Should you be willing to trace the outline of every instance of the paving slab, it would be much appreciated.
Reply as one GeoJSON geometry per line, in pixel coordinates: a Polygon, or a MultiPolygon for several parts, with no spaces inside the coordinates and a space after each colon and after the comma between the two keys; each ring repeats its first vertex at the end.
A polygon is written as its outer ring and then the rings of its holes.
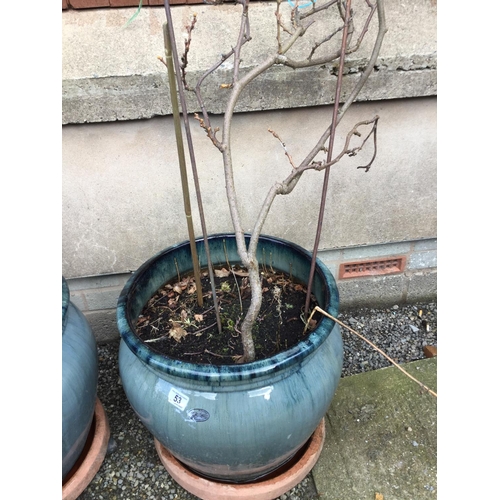
{"type": "MultiPolygon", "coordinates": [[[[437,498],[437,398],[425,391],[394,366],[341,379],[336,393],[327,415],[325,444],[321,455],[312,473],[321,500],[421,500],[437,498]]],[[[401,365],[413,376],[437,393],[437,357],[401,365]]]]}

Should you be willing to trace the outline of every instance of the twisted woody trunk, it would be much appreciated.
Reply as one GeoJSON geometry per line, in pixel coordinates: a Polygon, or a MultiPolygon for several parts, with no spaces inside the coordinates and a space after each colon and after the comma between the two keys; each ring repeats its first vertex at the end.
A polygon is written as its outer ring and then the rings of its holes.
{"type": "MultiPolygon", "coordinates": [[[[332,0],[319,5],[319,1],[303,14],[297,3],[291,10],[289,19],[286,23],[280,11],[282,0],[277,0],[276,18],[277,22],[277,44],[257,67],[244,74],[240,75],[241,53],[242,46],[250,41],[249,0],[236,0],[242,7],[241,19],[236,45],[208,70],[198,81],[195,88],[191,89],[186,83],[185,76],[190,39],[196,20],[192,20],[184,56],[182,70],[184,87],[195,92],[203,116],[194,115],[211,140],[222,154],[227,198],[241,264],[248,270],[251,293],[251,301],[240,329],[244,353],[241,362],[252,362],[255,358],[255,348],[252,335],[252,328],[259,313],[262,301],[262,287],[257,256],[257,245],[263,226],[276,195],[284,195],[292,192],[306,170],[327,171],[345,156],[355,156],[372,137],[374,146],[372,159],[367,165],[358,167],[368,172],[376,156],[376,134],[379,116],[357,123],[347,135],[342,151],[334,157],[325,145],[328,139],[331,148],[336,126],[341,120],[367,80],[376,63],[386,31],[384,0],[373,2],[364,0],[366,14],[361,29],[355,33],[353,12],[350,0],[344,5],[342,1],[332,0]],[[299,164],[295,166],[285,149],[292,168],[288,176],[280,182],[275,182],[269,190],[257,217],[247,247],[238,204],[238,198],[235,186],[231,146],[232,120],[235,108],[242,91],[255,79],[275,65],[287,66],[294,69],[322,65],[340,60],[334,112],[334,118],[311,150],[299,164]],[[231,57],[233,61],[232,83],[220,85],[230,91],[224,115],[220,140],[217,136],[218,129],[212,127],[201,90],[205,79],[231,57]],[[371,55],[356,84],[341,106],[339,106],[340,88],[344,57],[358,51],[376,11],[378,20],[378,31],[371,55]],[[298,60],[287,57],[289,51],[315,24],[316,18],[323,16],[326,10],[337,7],[341,27],[332,27],[330,33],[320,33],[322,40],[314,45],[303,59],[298,60]],[[360,145],[355,147],[350,145],[353,136],[362,137],[361,127],[367,127],[360,145]],[[331,41],[337,32],[343,32],[339,49],[337,44],[330,48],[331,41]],[[316,57],[315,52],[322,46],[328,46],[328,52],[316,57]],[[318,154],[327,151],[327,159],[316,159],[318,154]]],[[[284,145],[277,133],[269,130],[280,142],[284,145]]],[[[164,3],[169,14],[168,0],[164,3]]],[[[315,240],[319,241],[319,230],[315,240]]]]}

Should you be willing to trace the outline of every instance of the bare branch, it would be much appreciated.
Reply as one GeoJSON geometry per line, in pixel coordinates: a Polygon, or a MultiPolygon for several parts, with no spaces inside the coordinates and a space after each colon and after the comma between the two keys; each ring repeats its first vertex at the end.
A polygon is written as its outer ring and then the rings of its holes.
{"type": "Polygon", "coordinates": [[[372,134],[373,133],[374,152],[372,158],[369,163],[365,166],[359,166],[356,168],[361,169],[365,169],[365,172],[368,172],[376,157],[377,153],[377,134],[378,116],[377,119],[373,125],[372,129],[363,143],[361,147],[363,147],[365,143],[372,134]]]}
{"type": "Polygon", "coordinates": [[[329,41],[334,35],[343,30],[343,26],[342,26],[338,28],[333,32],[326,37],[321,41],[320,42],[316,42],[309,55],[307,58],[310,62],[314,53],[321,45],[329,41]]]}
{"type": "Polygon", "coordinates": [[[301,12],[299,13],[299,17],[300,19],[304,19],[308,17],[324,10],[326,10],[334,4],[338,2],[338,0],[330,0],[332,1],[326,3],[319,7],[317,7],[316,3],[314,3],[311,9],[305,12],[301,12]]]}
{"type": "Polygon", "coordinates": [[[275,12],[275,14],[277,22],[277,35],[278,49],[278,53],[281,54],[282,52],[281,34],[280,27],[285,32],[290,35],[292,35],[292,32],[287,28],[282,19],[282,17],[280,11],[280,6],[282,2],[282,0],[277,0],[277,8],[275,12]]]}
{"type": "MultiPolygon", "coordinates": [[[[347,134],[343,149],[336,157],[328,162],[324,161],[320,162],[314,161],[307,165],[301,164],[301,166],[297,169],[299,174],[307,170],[313,169],[319,171],[321,171],[328,167],[332,166],[339,162],[344,156],[356,156],[362,149],[372,134],[374,134],[374,141],[376,141],[376,129],[378,124],[379,116],[377,115],[370,120],[365,120],[357,123],[347,134]],[[369,133],[360,145],[352,148],[350,148],[350,143],[353,136],[359,137],[362,135],[358,130],[360,126],[364,126],[372,124],[372,126],[369,133]]],[[[287,185],[293,180],[294,174],[293,172],[282,184],[287,185]]],[[[356,167],[359,168],[367,168],[369,169],[374,160],[376,153],[376,144],[374,156],[367,167],[356,167]]]]}
{"type": "Polygon", "coordinates": [[[199,117],[198,113],[194,113],[194,117],[199,123],[200,127],[204,129],[205,130],[207,135],[211,140],[214,145],[219,149],[220,149],[220,141],[216,138],[216,134],[220,129],[217,127],[213,129],[205,123],[204,119],[199,117]]]}
{"type": "Polygon", "coordinates": [[[273,136],[279,140],[291,165],[295,170],[296,168],[296,166],[294,164],[291,156],[287,150],[285,144],[280,137],[276,132],[269,128],[268,129],[268,130],[273,136]]]}
{"type": "MultiPolygon", "coordinates": [[[[257,245],[265,220],[276,196],[291,193],[306,170],[323,170],[337,163],[345,156],[354,156],[359,153],[373,136],[374,146],[373,156],[367,165],[358,167],[368,172],[376,157],[378,117],[356,124],[348,134],[342,151],[332,161],[330,152],[325,162],[314,160],[319,152],[325,149],[325,144],[332,131],[331,123],[299,165],[295,164],[283,141],[275,131],[268,129],[280,142],[292,169],[283,182],[276,182],[269,190],[258,214],[248,246],[245,239],[235,186],[231,146],[232,120],[237,101],[245,88],[259,76],[274,65],[285,65],[292,68],[309,67],[333,62],[340,57],[341,49],[331,47],[328,54],[317,56],[320,46],[325,52],[339,30],[333,28],[319,37],[319,41],[312,45],[299,57],[306,57],[300,60],[289,59],[286,55],[298,40],[303,37],[328,8],[335,6],[345,27],[342,43],[345,48],[344,55],[357,51],[364,39],[376,9],[378,13],[378,33],[368,64],[351,92],[332,121],[338,124],[356,98],[374,68],[386,30],[384,6],[383,0],[364,0],[369,11],[362,21],[362,28],[354,41],[354,14],[350,8],[348,13],[340,0],[330,0],[319,7],[314,5],[304,13],[300,11],[297,0],[291,10],[290,22],[284,22],[280,10],[281,0],[277,0],[276,19],[277,43],[258,64],[244,74],[241,68],[242,46],[250,40],[249,0],[236,0],[242,7],[239,30],[235,46],[201,76],[196,85],[195,93],[203,115],[194,115],[214,145],[221,151],[223,159],[226,193],[241,263],[247,268],[252,294],[252,299],[240,329],[244,350],[244,362],[252,361],[255,354],[251,331],[255,319],[260,309],[262,294],[258,262],[256,257],[257,245]],[[218,129],[211,126],[202,93],[202,87],[207,77],[211,75],[230,57],[233,61],[232,81],[222,85],[229,93],[225,111],[220,140],[216,136],[218,129]],[[351,139],[355,136],[362,137],[358,127],[372,125],[359,146],[351,147],[351,139]]],[[[183,61],[186,65],[192,28],[188,34],[188,40],[183,61]]],[[[206,4],[222,4],[225,0],[205,0],[206,4]]]]}
{"type": "Polygon", "coordinates": [[[313,315],[317,311],[334,321],[369,344],[372,348],[378,352],[403,373],[409,378],[413,381],[417,383],[420,387],[428,392],[432,395],[437,398],[437,393],[429,388],[417,379],[411,375],[405,370],[395,361],[391,358],[383,351],[361,334],[342,322],[336,318],[329,314],[318,306],[316,306],[311,313],[307,321],[306,326],[304,331],[306,331],[313,315]]]}
{"type": "MultiPolygon", "coordinates": [[[[329,138],[332,125],[330,124],[310,153],[306,156],[298,168],[293,171],[286,180],[280,183],[275,183],[268,192],[255,223],[248,249],[248,255],[255,255],[259,236],[261,233],[263,226],[275,197],[279,194],[288,194],[294,189],[301,177],[304,171],[310,168],[315,157],[324,147],[325,142],[329,138]]],[[[358,94],[372,70],[374,66],[381,48],[382,41],[387,30],[385,22],[384,0],[377,0],[377,6],[379,25],[379,30],[375,45],[372,51],[372,55],[368,64],[360,80],[339,112],[337,119],[337,125],[358,94]]],[[[289,41],[288,48],[292,46],[296,39],[304,33],[307,28],[297,29],[294,40],[289,41]]],[[[287,58],[283,55],[279,55],[276,59],[278,63],[287,64],[287,58]]],[[[337,53],[340,57],[340,49],[337,53]]],[[[311,61],[311,65],[316,64],[311,61]]]]}
{"type": "MultiPolygon", "coordinates": [[[[337,124],[341,121],[346,112],[352,104],[363,87],[372,71],[375,65],[379,55],[384,37],[387,31],[385,16],[384,0],[377,0],[377,8],[379,29],[375,43],[373,47],[371,56],[369,61],[356,85],[341,107],[337,119],[337,124]]],[[[319,152],[324,148],[325,143],[330,136],[331,128],[331,123],[318,141],[301,163],[298,168],[311,163],[319,152]]]]}
{"type": "Polygon", "coordinates": [[[377,36],[370,59],[355,87],[344,103],[339,113],[338,122],[340,120],[346,111],[354,101],[355,99],[366,82],[375,65],[379,55],[384,37],[388,30],[386,25],[384,0],[377,0],[377,5],[378,21],[379,27],[377,36]]]}
{"type": "Polygon", "coordinates": [[[370,8],[370,12],[366,19],[365,18],[365,23],[355,45],[349,48],[349,54],[358,50],[367,32],[373,16],[377,9],[376,5],[371,3],[369,0],[364,0],[370,8]]]}
{"type": "Polygon", "coordinates": [[[188,63],[188,54],[191,42],[191,34],[194,29],[197,20],[195,12],[194,14],[190,25],[186,26],[187,37],[184,43],[184,52],[180,59],[180,67],[182,78],[183,85],[186,90],[191,90],[187,84],[186,79],[186,70],[188,63]]]}
{"type": "Polygon", "coordinates": [[[239,70],[241,59],[240,52],[241,54],[241,48],[244,42],[248,38],[250,27],[249,28],[248,12],[249,0],[244,0],[243,7],[243,11],[241,15],[240,29],[236,46],[234,49],[234,55],[233,78],[233,85],[238,80],[239,70]]]}
{"type": "Polygon", "coordinates": [[[299,16],[298,5],[298,0],[295,0],[295,4],[293,8],[292,9],[290,16],[290,19],[293,27],[296,28],[298,27],[298,20],[299,16]]]}
{"type": "MultiPolygon", "coordinates": [[[[212,129],[210,118],[206,110],[204,99],[201,92],[202,85],[206,78],[213,73],[226,61],[240,51],[242,46],[251,40],[250,31],[250,27],[247,13],[248,9],[248,0],[240,0],[239,3],[243,4],[242,21],[240,25],[240,31],[237,45],[226,54],[222,54],[220,60],[205,72],[199,79],[195,88],[195,94],[203,115],[204,128],[206,131],[213,144],[222,152],[223,148],[221,143],[215,136],[215,132],[220,129],[212,129]]],[[[232,84],[225,87],[226,88],[231,88],[232,84]]],[[[234,75],[233,77],[233,82],[234,84],[234,75]]]]}
{"type": "MultiPolygon", "coordinates": [[[[320,171],[339,162],[345,155],[354,156],[361,150],[371,135],[376,133],[376,127],[380,116],[375,116],[373,119],[359,122],[353,128],[347,135],[344,147],[337,157],[329,162],[316,162],[312,161],[306,164],[302,163],[299,167],[295,167],[286,179],[281,182],[276,182],[270,189],[262,206],[253,229],[251,240],[249,247],[249,252],[253,251],[253,245],[257,246],[257,241],[272,204],[277,195],[285,195],[289,194],[293,191],[304,172],[308,170],[313,170],[320,171]],[[372,128],[360,147],[349,149],[350,141],[353,135],[361,136],[358,130],[359,126],[373,124],[372,128]]],[[[362,168],[369,169],[375,158],[376,152],[376,145],[375,152],[372,159],[367,167],[357,167],[362,168]]]]}
{"type": "MultiPolygon", "coordinates": [[[[350,45],[351,40],[354,29],[352,22],[352,12],[350,13],[348,47],[346,51],[346,55],[352,54],[358,50],[367,32],[375,11],[379,10],[379,29],[380,27],[380,10],[383,10],[383,5],[381,9],[377,4],[379,2],[373,4],[368,0],[364,0],[370,9],[370,10],[366,18],[362,29],[354,45],[350,45]]],[[[312,54],[306,59],[300,61],[289,59],[287,59],[282,63],[295,69],[325,64],[331,62],[332,62],[340,57],[340,49],[334,52],[312,60],[312,54]]],[[[342,9],[342,2],[338,2],[338,6],[340,15],[344,19],[346,14],[342,9]]],[[[318,9],[315,11],[311,11],[301,16],[304,18],[314,15],[322,9],[318,9]]],[[[321,44],[327,41],[333,37],[334,33],[332,33],[327,40],[325,39],[321,44]]],[[[385,13],[383,16],[384,20],[383,24],[385,25],[385,13]]],[[[332,4],[337,2],[331,2],[332,4]]],[[[312,50],[316,50],[317,47],[312,50]]]]}
{"type": "Polygon", "coordinates": [[[346,155],[350,157],[356,156],[361,151],[372,134],[374,135],[374,153],[368,165],[357,167],[359,169],[365,169],[366,173],[370,168],[375,159],[377,151],[376,140],[376,133],[379,117],[377,114],[372,120],[367,120],[359,122],[353,127],[347,135],[342,151],[332,160],[329,162],[312,162],[310,165],[301,167],[302,169],[307,170],[312,168],[316,170],[320,171],[339,162],[346,155]],[[352,148],[350,148],[350,143],[353,136],[361,137],[362,134],[358,130],[360,126],[364,126],[372,124],[370,131],[360,145],[352,148]]]}

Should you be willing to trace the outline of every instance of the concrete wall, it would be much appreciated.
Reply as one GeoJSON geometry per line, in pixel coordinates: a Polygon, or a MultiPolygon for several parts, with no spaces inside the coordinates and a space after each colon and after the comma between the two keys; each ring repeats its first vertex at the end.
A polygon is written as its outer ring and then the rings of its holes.
{"type": "MultiPolygon", "coordinates": [[[[65,126],[63,131],[63,271],[66,278],[113,273],[121,273],[136,269],[144,260],[163,248],[187,238],[172,117],[159,117],[150,120],[87,125],[65,126]]],[[[342,122],[338,139],[341,144],[347,129],[354,123],[377,114],[381,117],[378,132],[378,158],[369,173],[356,169],[368,158],[350,157],[332,170],[321,245],[321,249],[368,245],[436,237],[435,191],[436,110],[434,98],[356,103],[342,122]]],[[[272,184],[288,175],[291,168],[279,142],[266,130],[270,127],[280,133],[293,159],[305,154],[328,125],[331,114],[330,106],[290,110],[241,114],[235,117],[233,152],[235,156],[237,190],[241,193],[241,205],[245,230],[251,231],[261,203],[272,184]]],[[[312,171],[304,175],[295,191],[276,200],[263,231],[294,241],[307,248],[313,248],[323,173],[312,171]]],[[[208,231],[214,233],[232,230],[225,195],[225,187],[220,153],[205,136],[201,128],[192,126],[208,231]]],[[[200,236],[201,231],[195,214],[195,231],[200,236]]],[[[197,209],[192,186],[192,208],[197,209]]]]}
{"type": "MultiPolygon", "coordinates": [[[[156,57],[165,55],[162,28],[165,17],[164,7],[148,7],[131,23],[127,24],[136,8],[72,10],[62,12],[63,53],[62,58],[62,124],[83,123],[147,118],[171,113],[171,108],[165,66],[156,57]]],[[[376,68],[359,96],[358,100],[376,100],[437,95],[437,73],[436,0],[384,0],[388,28],[376,68]]],[[[338,66],[338,62],[311,68],[290,69],[284,66],[275,66],[251,84],[241,97],[237,110],[244,111],[291,108],[331,104],[334,98],[336,81],[331,69],[338,66]]],[[[239,25],[239,6],[228,3],[220,6],[196,5],[172,6],[172,16],[179,54],[183,51],[185,28],[195,12],[198,16],[189,54],[189,81],[193,82],[234,46],[239,25]]],[[[243,47],[241,72],[249,71],[268,54],[268,47],[276,44],[275,2],[252,2],[250,9],[251,41],[243,47]]],[[[368,61],[378,25],[376,16],[359,50],[346,58],[346,74],[343,80],[343,96],[351,90],[368,61]]],[[[222,113],[226,97],[218,89],[218,82],[230,81],[230,66],[225,63],[205,83],[208,112],[222,113]]],[[[306,47],[302,53],[308,54],[310,46],[323,38],[326,27],[339,26],[339,21],[324,13],[321,18],[300,41],[299,46],[306,47]]],[[[351,4],[360,15],[366,11],[366,0],[356,0],[351,4]]],[[[189,111],[197,110],[194,96],[188,96],[189,111]]],[[[285,17],[290,8],[284,1],[280,11],[285,17]]],[[[287,54],[291,59],[298,58],[297,50],[287,54]]],[[[362,25],[357,22],[355,36],[360,33],[362,25]]],[[[338,36],[330,42],[338,48],[338,36]]]]}
{"type": "MultiPolygon", "coordinates": [[[[123,26],[136,9],[63,11],[63,148],[62,271],[68,280],[73,299],[89,318],[99,340],[117,337],[114,314],[117,296],[130,272],[159,250],[187,238],[172,119],[163,67],[155,60],[162,52],[161,24],[164,18],[163,8],[148,8],[128,29],[123,26]]],[[[378,68],[358,102],[353,105],[340,124],[336,144],[339,149],[352,124],[379,115],[377,160],[368,174],[355,168],[369,160],[371,149],[361,156],[344,160],[332,169],[320,255],[337,277],[339,264],[389,256],[405,256],[406,268],[396,275],[339,280],[342,307],[426,300],[436,296],[436,59],[435,6],[432,1],[412,0],[403,4],[395,0],[385,2],[389,27],[378,68]]],[[[292,72],[280,67],[249,92],[235,118],[233,133],[237,188],[241,194],[245,230],[251,230],[260,203],[272,183],[284,178],[291,168],[279,142],[267,130],[271,128],[280,134],[295,161],[306,154],[331,121],[331,103],[335,81],[328,68],[292,72]]],[[[323,174],[311,171],[304,175],[293,194],[277,199],[263,231],[312,249],[323,174]]],[[[212,233],[232,231],[225,199],[221,156],[194,121],[192,125],[208,230],[212,233]]],[[[218,48],[203,33],[234,14],[234,6],[224,5],[222,11],[197,5],[172,8],[179,34],[190,13],[198,11],[199,39],[206,40],[202,58],[192,58],[192,70],[197,73],[218,48]]],[[[255,3],[257,34],[271,34],[272,3],[255,3]]],[[[358,59],[349,61],[352,72],[346,79],[346,87],[353,84],[367,56],[362,52],[358,59]]],[[[254,64],[260,50],[258,45],[245,61],[249,70],[254,64]]],[[[221,98],[209,100],[210,112],[219,113],[221,98]]],[[[200,234],[194,195],[192,202],[196,233],[200,234]]],[[[214,126],[221,120],[220,116],[214,115],[214,126]]]]}

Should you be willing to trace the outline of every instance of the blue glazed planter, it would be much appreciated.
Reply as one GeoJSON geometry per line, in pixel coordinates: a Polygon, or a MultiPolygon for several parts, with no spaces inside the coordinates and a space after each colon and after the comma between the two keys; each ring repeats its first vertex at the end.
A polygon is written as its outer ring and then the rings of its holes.
{"type": "MultiPolygon", "coordinates": [[[[119,352],[119,370],[127,398],[142,422],[155,438],[179,460],[200,475],[220,481],[245,482],[257,479],[273,471],[290,459],[309,439],[328,409],[340,378],[343,358],[343,347],[339,329],[335,322],[324,317],[313,332],[295,347],[266,359],[247,364],[218,366],[193,364],[172,359],[154,352],[135,335],[134,325],[148,299],[169,280],[191,270],[190,244],[186,242],[160,252],[142,265],[126,284],[118,300],[117,315],[118,326],[122,339],[119,352]]],[[[311,260],[310,253],[298,246],[280,239],[262,236],[259,242],[258,255],[260,262],[279,270],[292,273],[295,278],[307,283],[311,260]]],[[[322,307],[334,317],[338,311],[338,291],[333,277],[324,264],[318,261],[312,290],[322,307]]],[[[234,235],[216,235],[209,238],[210,251],[213,263],[226,263],[226,254],[231,263],[239,263],[234,235]]],[[[202,239],[196,244],[201,266],[206,266],[206,255],[202,239]]]]}
{"type": "Polygon", "coordinates": [[[98,366],[98,359],[96,341],[90,326],[81,311],[70,301],[67,283],[63,276],[62,281],[62,476],[63,480],[76,462],[81,454],[88,436],[92,423],[97,396],[98,366]]]}

